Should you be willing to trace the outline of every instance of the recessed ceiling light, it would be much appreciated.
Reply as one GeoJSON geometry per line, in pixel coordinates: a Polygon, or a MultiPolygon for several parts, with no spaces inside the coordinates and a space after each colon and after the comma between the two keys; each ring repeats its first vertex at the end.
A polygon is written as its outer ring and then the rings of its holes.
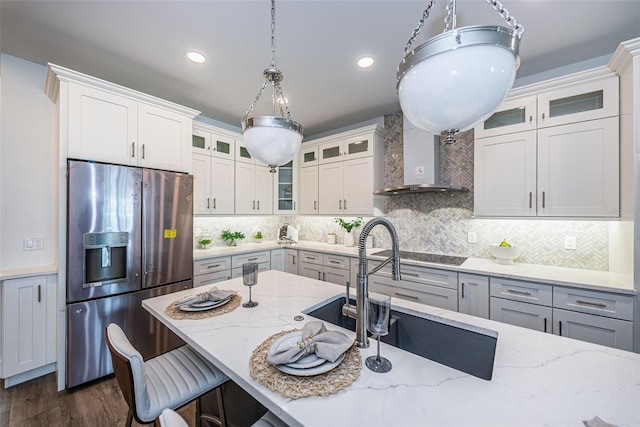
{"type": "Polygon", "coordinates": [[[191,51],[187,52],[187,58],[191,61],[198,64],[205,63],[206,59],[204,55],[198,52],[194,51],[191,51]]]}
{"type": "Polygon", "coordinates": [[[372,66],[374,62],[374,60],[372,57],[366,56],[361,58],[357,61],[357,65],[361,68],[368,68],[372,66]]]}

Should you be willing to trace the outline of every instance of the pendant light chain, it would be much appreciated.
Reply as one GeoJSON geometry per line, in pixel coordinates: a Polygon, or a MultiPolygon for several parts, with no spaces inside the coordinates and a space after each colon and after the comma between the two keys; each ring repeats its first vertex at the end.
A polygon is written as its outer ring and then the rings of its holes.
{"type": "Polygon", "coordinates": [[[271,0],[271,67],[275,69],[276,68],[275,61],[275,31],[276,25],[275,4],[275,0],[271,0]]]}
{"type": "MultiPolygon", "coordinates": [[[[486,0],[487,3],[491,5],[506,22],[510,26],[514,28],[519,38],[524,31],[524,27],[522,25],[518,24],[514,16],[510,15],[508,11],[499,0],[486,0]]],[[[411,50],[411,46],[421,31],[425,21],[429,16],[431,8],[435,5],[435,0],[433,0],[428,3],[418,24],[412,33],[410,38],[406,44],[404,50],[404,56],[406,57],[411,50]]],[[[455,0],[450,0],[446,7],[447,13],[445,20],[445,32],[455,29],[456,23],[456,4],[455,0]]]]}

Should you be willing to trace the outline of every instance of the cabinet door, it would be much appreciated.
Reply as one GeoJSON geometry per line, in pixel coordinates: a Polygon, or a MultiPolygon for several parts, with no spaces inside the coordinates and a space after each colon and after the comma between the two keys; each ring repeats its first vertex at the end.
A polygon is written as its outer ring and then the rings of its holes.
{"type": "Polygon", "coordinates": [[[475,138],[481,138],[536,129],[536,96],[530,96],[522,98],[509,100],[500,105],[497,111],[487,119],[476,126],[474,130],[474,134],[475,138]]]}
{"type": "Polygon", "coordinates": [[[485,276],[472,275],[468,274],[459,274],[458,283],[458,310],[460,312],[489,319],[489,278],[485,276]]]}
{"type": "Polygon", "coordinates": [[[553,316],[554,321],[553,328],[554,334],[629,351],[633,351],[632,341],[633,333],[633,322],[558,309],[553,309],[553,316]]]}
{"type": "Polygon", "coordinates": [[[234,214],[234,182],[235,178],[234,167],[234,163],[232,160],[215,157],[211,157],[211,178],[210,203],[211,213],[216,214],[234,214]]]}
{"type": "Polygon", "coordinates": [[[552,332],[551,320],[552,322],[553,309],[549,307],[492,297],[490,299],[490,319],[493,320],[543,332],[552,332]]]}
{"type": "Polygon", "coordinates": [[[142,103],[138,104],[138,130],[139,150],[138,165],[146,167],[176,171],[191,172],[192,148],[191,150],[192,120],[187,116],[158,107],[142,103]]]}
{"type": "Polygon", "coordinates": [[[274,213],[279,214],[293,214],[297,212],[296,205],[296,201],[298,198],[297,173],[297,165],[293,160],[278,167],[277,171],[274,178],[274,213]]]}
{"type": "Polygon", "coordinates": [[[360,135],[356,137],[352,137],[347,139],[343,142],[344,152],[346,156],[346,160],[350,160],[365,157],[369,157],[373,156],[374,145],[373,144],[373,134],[368,135],[360,135]]]}
{"type": "Polygon", "coordinates": [[[300,150],[300,154],[299,158],[300,162],[300,167],[303,168],[311,166],[318,166],[318,146],[307,147],[306,148],[304,144],[300,150]]]}
{"type": "Polygon", "coordinates": [[[235,162],[235,214],[253,214],[255,211],[255,165],[253,164],[241,162],[235,162]]]}
{"type": "Polygon", "coordinates": [[[38,277],[7,280],[2,285],[2,348],[4,349],[3,374],[5,378],[43,366],[47,363],[47,283],[45,275],[38,277]]]}
{"type": "Polygon", "coordinates": [[[253,164],[257,163],[254,158],[253,158],[244,144],[236,140],[235,145],[235,160],[238,162],[243,162],[253,164]]]}
{"type": "Polygon", "coordinates": [[[219,271],[205,274],[196,276],[194,276],[193,283],[194,283],[193,287],[198,287],[212,284],[224,281],[231,279],[231,270],[227,270],[219,271]]]}
{"type": "Polygon", "coordinates": [[[360,158],[362,159],[351,160],[344,162],[344,187],[343,214],[352,215],[371,215],[373,210],[373,157],[360,158]]]}
{"type": "Polygon", "coordinates": [[[254,213],[262,215],[273,214],[273,193],[274,195],[273,186],[274,174],[272,174],[267,166],[255,165],[255,191],[256,209],[254,213]]]}
{"type": "Polygon", "coordinates": [[[536,216],[536,131],[523,132],[475,140],[474,149],[474,214],[478,216],[536,216]]]}
{"type": "Polygon", "coordinates": [[[300,214],[317,214],[318,212],[318,166],[312,166],[308,167],[300,168],[300,185],[299,198],[300,214]]]}
{"type": "Polygon", "coordinates": [[[298,266],[297,273],[299,275],[310,278],[318,280],[322,280],[323,269],[321,265],[313,264],[305,262],[300,262],[298,266]]]}
{"type": "Polygon", "coordinates": [[[344,160],[345,153],[343,145],[342,140],[338,139],[328,142],[322,144],[318,146],[319,160],[319,164],[322,164],[336,162],[344,160]]]}
{"type": "Polygon", "coordinates": [[[69,98],[68,157],[89,160],[93,160],[121,164],[137,164],[137,146],[138,142],[137,119],[137,102],[127,98],[92,88],[82,86],[74,83],[69,83],[69,98]]]}
{"type": "Polygon", "coordinates": [[[318,208],[319,214],[344,214],[343,205],[343,193],[344,173],[343,162],[336,162],[332,163],[319,165],[318,182],[318,208]]]}
{"type": "Polygon", "coordinates": [[[547,91],[538,95],[538,117],[537,126],[540,128],[616,116],[619,111],[619,84],[617,75],[608,78],[569,86],[547,91]]]}
{"type": "Polygon", "coordinates": [[[192,131],[192,153],[197,154],[205,155],[209,156],[211,151],[211,133],[204,130],[200,129],[194,127],[192,131]]]}
{"type": "Polygon", "coordinates": [[[210,152],[211,155],[218,158],[230,160],[234,160],[235,154],[234,152],[235,148],[235,141],[232,137],[216,133],[211,133],[210,152]]]}
{"type": "Polygon", "coordinates": [[[328,282],[345,286],[349,279],[350,274],[348,270],[341,269],[332,267],[324,266],[323,271],[322,280],[328,282]]]}
{"type": "Polygon", "coordinates": [[[194,215],[205,214],[210,214],[211,202],[210,198],[211,192],[211,184],[212,180],[211,175],[211,158],[206,154],[200,154],[194,153],[192,161],[193,185],[193,211],[194,215]]]}
{"type": "Polygon", "coordinates": [[[285,253],[284,270],[286,273],[298,274],[298,251],[294,249],[284,248],[285,253]]]}
{"type": "Polygon", "coordinates": [[[538,130],[538,216],[615,217],[619,216],[619,122],[617,117],[609,118],[542,129],[538,130]]]}

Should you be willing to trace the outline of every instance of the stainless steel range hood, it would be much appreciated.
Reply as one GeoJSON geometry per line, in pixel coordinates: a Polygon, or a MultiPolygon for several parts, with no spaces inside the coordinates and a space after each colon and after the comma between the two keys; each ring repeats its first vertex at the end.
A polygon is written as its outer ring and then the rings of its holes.
{"type": "Polygon", "coordinates": [[[375,195],[393,195],[423,192],[448,192],[452,191],[469,192],[468,188],[458,185],[444,184],[440,182],[439,159],[440,143],[440,136],[431,134],[416,127],[403,117],[403,152],[404,174],[404,184],[385,188],[375,191],[375,195]]]}

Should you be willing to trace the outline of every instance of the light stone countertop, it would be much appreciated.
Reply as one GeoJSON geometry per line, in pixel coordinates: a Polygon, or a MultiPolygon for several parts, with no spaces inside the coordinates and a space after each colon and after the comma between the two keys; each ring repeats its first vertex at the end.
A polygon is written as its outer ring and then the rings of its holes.
{"type": "Polygon", "coordinates": [[[42,276],[42,275],[57,274],[58,272],[58,267],[54,264],[49,265],[28,267],[21,268],[9,269],[0,270],[0,280],[6,280],[25,277],[42,276]]]}
{"type": "MultiPolygon", "coordinates": [[[[240,307],[225,315],[199,320],[174,320],[164,314],[165,308],[176,299],[194,290],[187,290],[142,301],[144,307],[229,376],[235,382],[291,426],[583,426],[582,421],[597,416],[620,427],[640,425],[640,355],[633,353],[530,330],[402,300],[392,299],[393,305],[497,331],[498,336],[492,381],[483,380],[385,344],[381,344],[381,353],[393,363],[393,370],[386,374],[374,373],[363,366],[360,376],[349,388],[331,396],[290,399],[268,389],[250,377],[248,360],[253,350],[268,337],[283,330],[300,329],[304,323],[293,320],[303,310],[342,292],[344,287],[278,271],[260,272],[257,286],[253,287],[253,297],[260,305],[250,309],[240,307]]],[[[220,288],[237,290],[245,301],[248,297],[248,290],[239,278],[215,284],[220,288]]],[[[360,351],[363,358],[375,353],[375,345],[360,351]]],[[[352,337],[354,332],[342,330],[352,337]]],[[[340,329],[332,324],[328,329],[340,329]]]]}
{"type": "MultiPolygon", "coordinates": [[[[481,258],[468,258],[462,265],[457,266],[406,260],[402,260],[403,263],[464,273],[487,275],[505,278],[534,281],[548,284],[620,293],[630,295],[636,295],[632,274],[616,273],[612,272],[532,264],[516,263],[509,265],[497,264],[494,260],[481,258]]],[[[358,257],[357,245],[353,247],[346,247],[340,244],[331,245],[321,242],[302,241],[294,245],[280,245],[273,241],[259,243],[247,243],[236,246],[216,247],[204,250],[194,248],[194,261],[213,257],[238,254],[262,250],[269,250],[277,248],[287,248],[317,251],[354,257],[358,257]]],[[[383,250],[383,248],[367,249],[367,256],[377,260],[384,259],[370,254],[383,250]]]]}

